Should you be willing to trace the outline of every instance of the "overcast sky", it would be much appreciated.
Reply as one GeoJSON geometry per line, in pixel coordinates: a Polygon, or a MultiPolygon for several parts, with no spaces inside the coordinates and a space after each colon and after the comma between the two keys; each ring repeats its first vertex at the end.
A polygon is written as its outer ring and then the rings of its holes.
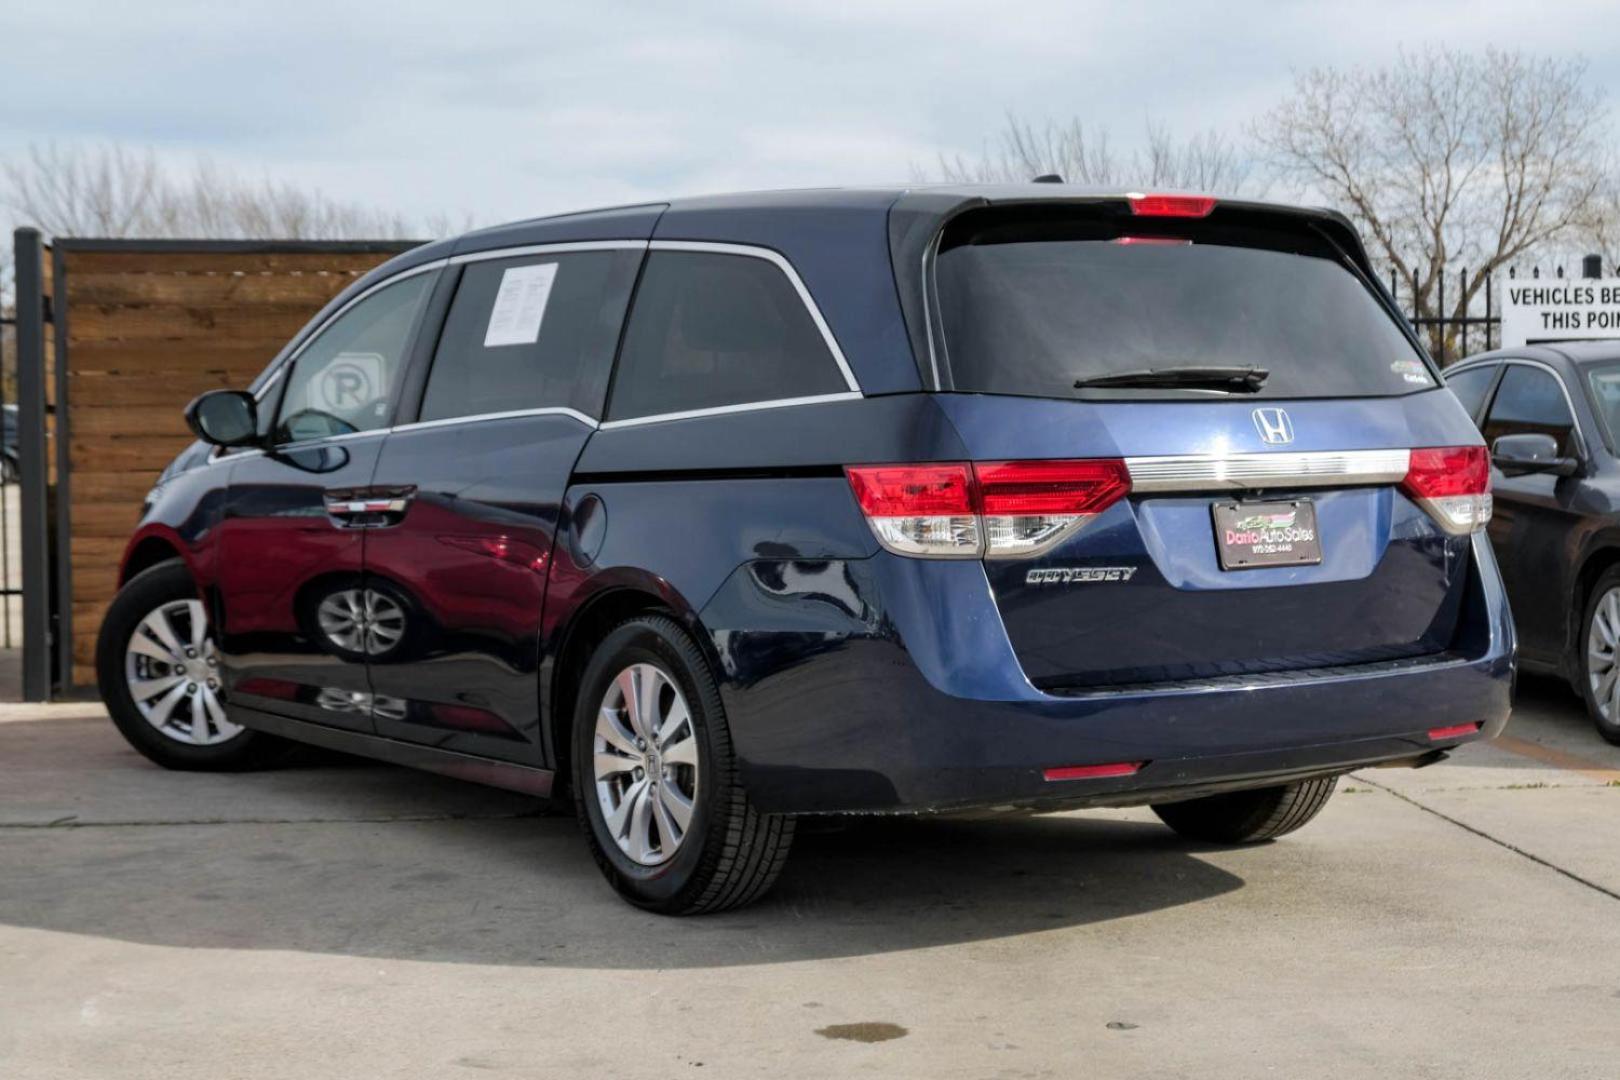
{"type": "Polygon", "coordinates": [[[0,156],[40,143],[114,140],[148,146],[181,163],[200,155],[250,176],[265,175],[418,217],[447,211],[486,223],[576,208],[716,190],[907,180],[941,153],[977,153],[1010,111],[1035,122],[1078,116],[1128,151],[1149,117],[1183,136],[1210,127],[1234,133],[1287,91],[1291,70],[1319,64],[1378,64],[1402,45],[1499,46],[1589,58],[1595,84],[1620,99],[1620,1],[1562,0],[1537,16],[1527,2],[1386,3],[952,2],[617,3],[607,0],[497,4],[465,0],[246,4],[115,0],[11,1],[0,10],[0,156]]]}

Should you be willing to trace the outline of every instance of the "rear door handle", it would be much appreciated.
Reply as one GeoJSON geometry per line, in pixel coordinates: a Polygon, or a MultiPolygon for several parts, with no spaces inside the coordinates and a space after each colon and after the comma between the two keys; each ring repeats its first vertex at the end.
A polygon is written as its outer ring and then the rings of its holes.
{"type": "Polygon", "coordinates": [[[343,528],[383,528],[396,525],[402,521],[415,495],[415,486],[405,487],[353,489],[333,489],[325,492],[325,509],[336,526],[343,528]]]}

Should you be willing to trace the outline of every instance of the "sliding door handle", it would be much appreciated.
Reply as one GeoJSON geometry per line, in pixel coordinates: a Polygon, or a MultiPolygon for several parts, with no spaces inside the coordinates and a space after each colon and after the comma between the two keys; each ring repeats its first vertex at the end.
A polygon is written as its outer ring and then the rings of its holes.
{"type": "Polygon", "coordinates": [[[380,528],[398,524],[404,517],[415,495],[414,486],[409,488],[328,490],[325,496],[325,510],[337,526],[347,528],[380,528]]]}

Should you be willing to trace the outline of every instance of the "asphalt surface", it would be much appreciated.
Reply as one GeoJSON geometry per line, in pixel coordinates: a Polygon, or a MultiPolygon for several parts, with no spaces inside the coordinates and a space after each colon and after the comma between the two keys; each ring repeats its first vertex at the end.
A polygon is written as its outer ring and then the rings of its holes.
{"type": "Polygon", "coordinates": [[[1615,1077],[1620,1055],[1620,750],[1600,742],[1559,684],[1529,682],[1507,738],[1423,771],[1374,770],[1347,779],[1320,819],[1272,845],[1221,851],[1181,842],[1144,810],[1106,811],[997,821],[880,823],[802,836],[779,888],[761,905],[724,916],[672,921],[628,909],[601,882],[572,823],[519,798],[423,774],[323,755],[275,772],[233,776],[163,773],[127,748],[92,706],[0,707],[0,1077],[697,1077],[1615,1077]]]}

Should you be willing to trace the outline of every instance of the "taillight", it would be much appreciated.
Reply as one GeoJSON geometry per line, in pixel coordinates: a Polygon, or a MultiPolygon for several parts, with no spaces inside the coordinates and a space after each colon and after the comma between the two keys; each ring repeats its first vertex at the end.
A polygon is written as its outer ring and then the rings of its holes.
{"type": "Polygon", "coordinates": [[[1207,196],[1131,193],[1126,195],[1126,200],[1133,214],[1140,216],[1195,218],[1207,217],[1215,207],[1218,200],[1207,196]]]}
{"type": "Polygon", "coordinates": [[[1130,480],[1124,461],[1119,459],[1087,459],[1081,460],[984,462],[973,465],[986,541],[986,557],[1016,557],[1034,554],[1050,548],[1129,492],[1130,480]]]}
{"type": "Polygon", "coordinates": [[[885,548],[900,554],[942,557],[978,557],[982,551],[979,523],[973,508],[973,486],[971,466],[965,463],[852,467],[846,470],[854,494],[875,535],[885,548]]]}
{"type": "Polygon", "coordinates": [[[1459,535],[1482,529],[1489,523],[1492,513],[1492,497],[1490,493],[1490,463],[1487,449],[1483,446],[1413,448],[1402,489],[1449,533],[1459,535]]]}
{"type": "Polygon", "coordinates": [[[1131,480],[1121,459],[1072,460],[861,466],[846,469],[858,503],[883,547],[900,554],[942,557],[1018,557],[1038,554],[1054,546],[1129,492],[1131,480]]]}

